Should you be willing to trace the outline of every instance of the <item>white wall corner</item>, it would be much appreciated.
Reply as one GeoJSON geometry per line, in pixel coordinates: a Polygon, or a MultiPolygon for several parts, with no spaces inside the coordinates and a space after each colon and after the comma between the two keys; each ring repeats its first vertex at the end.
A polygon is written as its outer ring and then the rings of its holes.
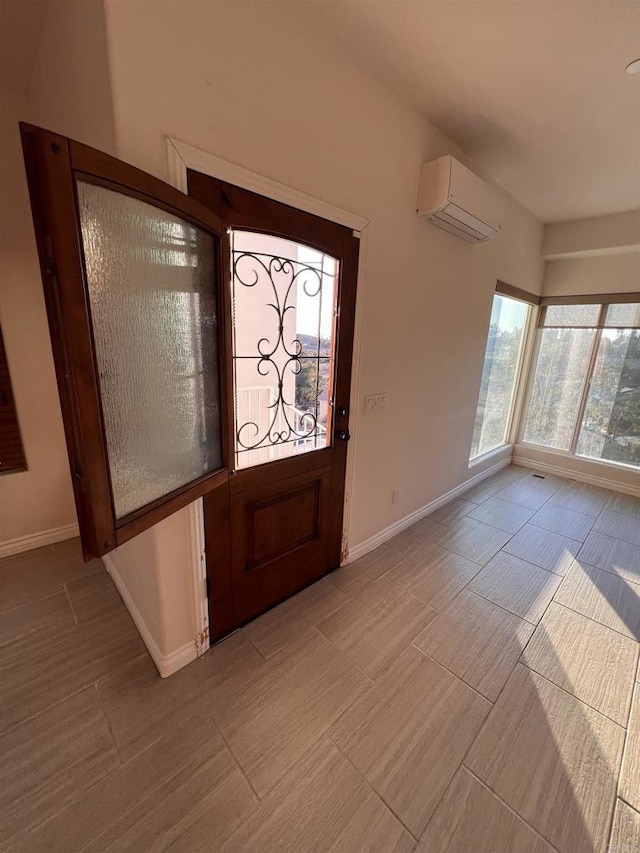
{"type": "Polygon", "coordinates": [[[169,653],[165,653],[160,647],[152,635],[132,597],[124,581],[109,554],[101,558],[106,569],[113,581],[152,659],[161,677],[166,678],[193,661],[198,657],[195,642],[190,642],[169,653]]]}

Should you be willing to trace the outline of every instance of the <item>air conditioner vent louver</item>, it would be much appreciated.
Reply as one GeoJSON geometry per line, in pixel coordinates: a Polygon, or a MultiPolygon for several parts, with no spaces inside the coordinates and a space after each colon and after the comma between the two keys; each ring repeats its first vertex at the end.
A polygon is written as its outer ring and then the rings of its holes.
{"type": "Polygon", "coordinates": [[[469,242],[482,242],[493,238],[501,231],[504,214],[504,201],[500,194],[452,156],[446,156],[422,165],[421,171],[417,213],[439,227],[469,242]]]}

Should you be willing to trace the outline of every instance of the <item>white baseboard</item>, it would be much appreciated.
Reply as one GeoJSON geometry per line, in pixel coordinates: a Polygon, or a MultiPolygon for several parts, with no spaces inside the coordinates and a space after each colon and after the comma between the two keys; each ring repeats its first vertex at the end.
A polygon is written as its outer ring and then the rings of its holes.
{"type": "Polygon", "coordinates": [[[515,447],[512,460],[513,464],[568,478],[603,488],[640,497],[640,487],[635,487],[610,478],[578,470],[574,468],[540,461],[521,454],[515,447]]]}
{"type": "Polygon", "coordinates": [[[349,549],[345,564],[353,562],[391,539],[409,527],[483,480],[512,463],[511,456],[501,459],[492,466],[468,479],[458,486],[394,523],[368,539],[349,549]]]}
{"type": "Polygon", "coordinates": [[[53,544],[73,538],[79,535],[78,524],[68,525],[43,531],[37,533],[0,542],[0,558],[11,556],[41,547],[53,544]]]}
{"type": "Polygon", "coordinates": [[[184,645],[169,654],[165,654],[160,648],[148,628],[127,587],[117,569],[110,555],[104,555],[101,559],[112,579],[142,639],[162,678],[166,678],[197,658],[197,654],[195,641],[184,645]]]}

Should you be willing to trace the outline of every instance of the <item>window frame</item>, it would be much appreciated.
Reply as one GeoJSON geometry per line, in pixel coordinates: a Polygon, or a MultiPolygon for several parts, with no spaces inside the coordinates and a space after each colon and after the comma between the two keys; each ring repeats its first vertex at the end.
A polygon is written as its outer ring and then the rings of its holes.
{"type": "Polygon", "coordinates": [[[548,452],[600,464],[617,466],[632,470],[638,470],[638,466],[612,460],[605,460],[576,453],[594,371],[603,334],[608,307],[613,304],[632,303],[640,302],[640,293],[616,293],[614,294],[590,294],[582,296],[577,295],[541,298],[537,322],[534,329],[534,342],[527,370],[525,390],[519,413],[519,419],[516,438],[516,444],[544,452],[548,452]],[[590,351],[587,371],[584,378],[570,446],[566,449],[525,441],[524,437],[542,339],[542,333],[545,328],[590,329],[595,331],[590,351]],[[596,304],[600,306],[596,323],[592,326],[545,326],[546,308],[553,305],[589,305],[596,304]]]}
{"type": "Polygon", "coordinates": [[[223,297],[221,248],[222,240],[222,218],[205,206],[162,181],[108,155],[60,135],[21,122],[21,132],[40,264],[83,552],[86,558],[102,556],[210,491],[229,482],[227,419],[227,385],[224,367],[227,349],[227,304],[223,297]],[[87,181],[140,200],[183,219],[210,234],[214,238],[215,266],[214,286],[218,316],[218,341],[222,466],[175,489],[118,520],[116,514],[110,472],[83,251],[76,186],[76,180],[87,181]]]}
{"type": "MultiPolygon", "coordinates": [[[[506,282],[498,280],[492,298],[492,305],[496,295],[526,304],[528,309],[523,329],[522,339],[509,404],[509,409],[502,442],[473,456],[469,455],[468,466],[473,467],[484,457],[494,453],[502,448],[513,444],[522,403],[521,397],[522,381],[530,362],[531,340],[534,333],[540,297],[506,282]]],[[[480,391],[479,388],[476,404],[476,417],[480,391]]],[[[487,328],[487,340],[490,332],[487,328]]],[[[482,373],[480,380],[482,382],[482,373]]]]}

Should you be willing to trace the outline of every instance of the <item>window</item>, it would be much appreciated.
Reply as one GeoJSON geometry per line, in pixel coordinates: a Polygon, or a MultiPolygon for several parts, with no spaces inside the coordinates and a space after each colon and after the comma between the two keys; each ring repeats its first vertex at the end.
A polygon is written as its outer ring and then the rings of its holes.
{"type": "Polygon", "coordinates": [[[512,412],[515,387],[518,376],[525,330],[531,307],[526,302],[497,293],[494,297],[472,443],[471,454],[473,458],[505,443],[512,412]]]}
{"type": "Polygon", "coordinates": [[[595,304],[548,305],[542,310],[538,333],[537,352],[523,434],[523,442],[560,450],[585,457],[621,463],[640,467],[640,302],[602,303],[595,304]]]}
{"type": "Polygon", "coordinates": [[[0,474],[27,470],[14,401],[6,356],[1,329],[0,330],[0,474]]]}

